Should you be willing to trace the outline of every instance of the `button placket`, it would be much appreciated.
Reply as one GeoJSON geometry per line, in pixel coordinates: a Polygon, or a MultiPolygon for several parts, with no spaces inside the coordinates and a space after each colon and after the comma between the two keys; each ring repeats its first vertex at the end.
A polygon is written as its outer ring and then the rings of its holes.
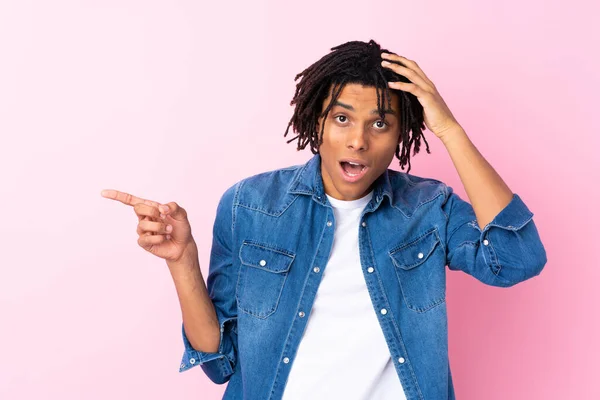
{"type": "MultiPolygon", "coordinates": [[[[405,358],[400,355],[405,352],[404,345],[401,339],[399,344],[398,342],[398,338],[394,329],[394,324],[392,314],[389,317],[387,316],[389,309],[380,306],[388,304],[385,299],[381,299],[381,301],[374,301],[373,304],[376,308],[379,306],[380,317],[377,318],[381,324],[382,328],[386,327],[389,329],[383,329],[383,331],[387,344],[390,345],[390,340],[394,342],[392,346],[394,350],[392,354],[396,353],[396,358],[399,368],[405,369],[404,364],[410,369],[410,366],[405,358]]],[[[414,263],[422,263],[425,258],[425,253],[429,254],[425,246],[417,246],[416,250],[413,246],[411,254],[405,253],[414,263]],[[420,261],[414,260],[415,255],[420,261]]],[[[369,275],[375,273],[375,260],[368,258],[362,264],[367,266],[366,271],[369,275]]],[[[368,251],[370,242],[359,237],[359,246],[365,246],[368,251]]],[[[366,221],[362,221],[360,225],[364,230],[367,226],[366,221]]],[[[375,279],[377,275],[373,275],[373,278],[366,277],[368,279],[375,279]]],[[[367,251],[365,252],[368,254],[371,252],[367,251]]],[[[363,235],[365,232],[361,232],[363,235]]],[[[400,335],[399,331],[397,334],[400,335]]]]}

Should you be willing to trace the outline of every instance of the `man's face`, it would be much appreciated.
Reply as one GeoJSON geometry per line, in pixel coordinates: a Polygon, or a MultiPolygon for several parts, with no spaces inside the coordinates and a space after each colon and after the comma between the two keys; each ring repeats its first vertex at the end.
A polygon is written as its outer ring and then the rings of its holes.
{"type": "MultiPolygon", "coordinates": [[[[375,87],[352,84],[346,84],[334,105],[329,112],[324,126],[323,141],[319,149],[322,161],[321,170],[325,192],[331,197],[342,200],[356,200],[368,194],[374,181],[387,169],[394,156],[399,138],[399,112],[397,95],[390,90],[392,97],[390,113],[386,112],[384,120],[380,119],[377,109],[377,95],[375,87]],[[353,161],[361,165],[353,165],[345,161],[353,161]]],[[[331,99],[331,87],[329,94],[324,101],[321,112],[325,110],[331,99]]],[[[321,116],[317,125],[318,133],[323,119],[321,116]]],[[[387,100],[382,104],[387,107],[387,100]]]]}

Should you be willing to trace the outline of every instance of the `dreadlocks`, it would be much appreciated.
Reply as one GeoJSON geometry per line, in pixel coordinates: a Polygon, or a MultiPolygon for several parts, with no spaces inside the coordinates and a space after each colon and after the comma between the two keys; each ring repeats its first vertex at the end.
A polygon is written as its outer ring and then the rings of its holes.
{"type": "MultiPolygon", "coordinates": [[[[411,83],[407,78],[381,66],[381,52],[390,53],[373,40],[367,43],[360,41],[350,41],[332,48],[332,52],[326,55],[297,75],[294,80],[303,77],[296,85],[296,91],[290,105],[296,104],[294,112],[283,136],[287,136],[291,124],[297,135],[286,143],[298,140],[297,150],[303,150],[309,143],[312,154],[317,154],[319,147],[323,140],[324,122],[321,126],[320,132],[316,133],[316,123],[321,116],[325,119],[346,83],[353,83],[375,87],[377,92],[377,107],[380,117],[384,118],[384,99],[387,99],[387,108],[391,108],[391,93],[387,81],[399,81],[411,83]],[[320,114],[323,103],[329,93],[331,87],[332,98],[325,110],[320,114]]],[[[430,153],[429,146],[422,131],[425,127],[423,117],[423,108],[414,94],[395,89],[399,97],[400,119],[400,135],[395,154],[402,169],[408,163],[408,174],[411,168],[410,159],[410,150],[414,142],[413,156],[419,152],[421,136],[425,142],[427,153],[430,153]]],[[[386,60],[403,66],[402,63],[392,60],[386,60]]]]}

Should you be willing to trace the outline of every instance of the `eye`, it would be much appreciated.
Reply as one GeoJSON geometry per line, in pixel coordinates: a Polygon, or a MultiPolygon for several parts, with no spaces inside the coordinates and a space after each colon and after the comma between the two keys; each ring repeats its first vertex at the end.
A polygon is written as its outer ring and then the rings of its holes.
{"type": "Polygon", "coordinates": [[[379,127],[382,129],[385,128],[390,125],[388,124],[383,120],[378,120],[374,122],[377,123],[381,123],[384,125],[379,127]]]}
{"type": "MultiPolygon", "coordinates": [[[[335,116],[334,119],[342,117],[340,118],[346,118],[346,116],[344,115],[337,115],[339,116],[335,116]]],[[[342,123],[346,121],[340,121],[338,122],[342,122],[342,123]]]]}

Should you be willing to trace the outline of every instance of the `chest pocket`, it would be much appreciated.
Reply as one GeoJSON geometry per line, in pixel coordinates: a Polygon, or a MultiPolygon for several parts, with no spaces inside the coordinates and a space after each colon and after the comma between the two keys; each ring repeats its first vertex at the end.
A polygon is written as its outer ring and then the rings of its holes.
{"type": "Polygon", "coordinates": [[[238,305],[238,309],[259,318],[266,318],[275,312],[291,265],[296,255],[289,251],[264,244],[246,240],[240,248],[239,255],[241,262],[240,273],[237,284],[236,297],[238,305]]]}
{"type": "Polygon", "coordinates": [[[392,260],[401,288],[405,302],[408,308],[418,312],[424,312],[445,301],[446,284],[445,273],[446,259],[444,250],[438,234],[437,228],[433,228],[418,237],[391,250],[389,254],[392,260]]]}

